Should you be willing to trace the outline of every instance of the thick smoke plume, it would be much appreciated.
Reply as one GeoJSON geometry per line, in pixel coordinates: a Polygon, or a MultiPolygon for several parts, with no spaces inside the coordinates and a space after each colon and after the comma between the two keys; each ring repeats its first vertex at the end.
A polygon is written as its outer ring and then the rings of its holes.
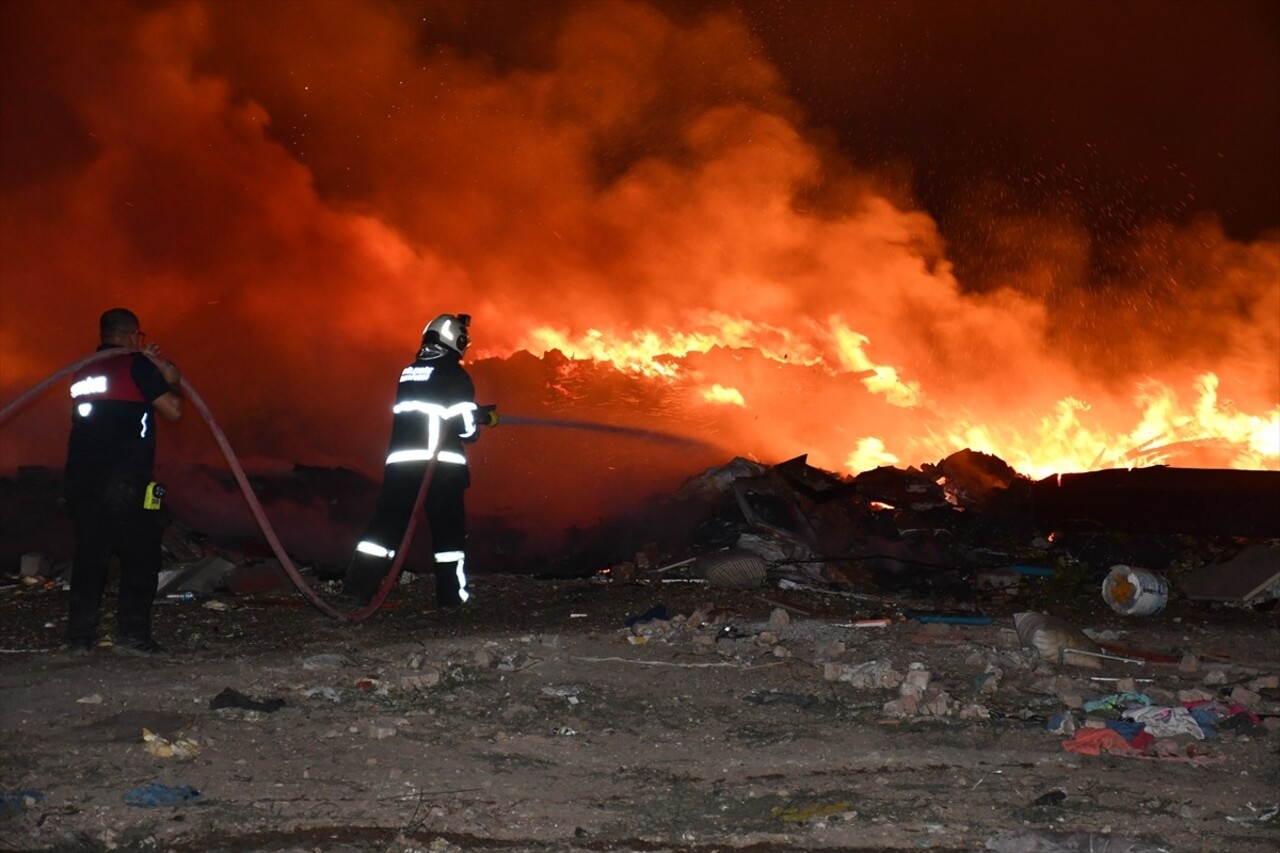
{"type": "MultiPolygon", "coordinates": [[[[499,427],[474,448],[477,510],[585,524],[637,494],[739,453],[775,461],[808,452],[812,463],[848,473],[884,463],[920,464],[966,446],[998,454],[1029,474],[1141,460],[1144,444],[1199,447],[1189,463],[1277,467],[1280,449],[1265,442],[1280,415],[1280,235],[1233,241],[1212,217],[1142,223],[1098,258],[1081,209],[1028,210],[1007,202],[998,183],[974,186],[960,256],[896,171],[872,170],[841,151],[795,99],[736,9],[718,5],[678,12],[644,3],[547,4],[544,15],[525,14],[489,47],[448,37],[486,10],[485,3],[9,3],[2,6],[4,107],[0,279],[0,393],[5,401],[92,348],[99,312],[126,304],[209,403],[236,449],[265,466],[294,461],[379,475],[397,369],[412,356],[423,324],[441,310],[474,315],[473,369],[481,398],[509,412],[629,424],[708,437],[722,453],[691,454],[570,433],[499,427]],[[1261,433],[1263,444],[1206,442],[1201,418],[1261,433]]],[[[0,467],[60,463],[67,414],[60,398],[5,424],[0,467]]],[[[215,464],[218,451],[193,416],[161,436],[166,459],[215,464]]]]}

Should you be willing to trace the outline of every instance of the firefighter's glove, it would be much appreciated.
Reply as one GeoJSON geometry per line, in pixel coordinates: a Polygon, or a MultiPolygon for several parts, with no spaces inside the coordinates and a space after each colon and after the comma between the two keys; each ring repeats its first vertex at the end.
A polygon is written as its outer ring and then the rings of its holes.
{"type": "Polygon", "coordinates": [[[496,405],[480,406],[478,412],[480,416],[479,421],[482,425],[489,427],[494,427],[498,426],[500,421],[496,405]]]}

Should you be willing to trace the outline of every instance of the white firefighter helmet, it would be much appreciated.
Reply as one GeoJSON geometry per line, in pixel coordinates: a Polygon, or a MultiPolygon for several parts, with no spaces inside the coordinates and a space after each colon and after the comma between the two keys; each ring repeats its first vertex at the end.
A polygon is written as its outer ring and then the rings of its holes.
{"type": "Polygon", "coordinates": [[[423,330],[423,344],[438,342],[462,356],[469,344],[469,330],[470,316],[466,314],[441,314],[430,322],[423,330]]]}

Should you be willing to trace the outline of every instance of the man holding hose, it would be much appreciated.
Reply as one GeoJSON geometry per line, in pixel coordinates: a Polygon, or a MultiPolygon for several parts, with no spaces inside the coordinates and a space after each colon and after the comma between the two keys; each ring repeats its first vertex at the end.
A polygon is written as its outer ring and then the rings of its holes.
{"type": "Polygon", "coordinates": [[[398,385],[391,436],[377,508],[345,575],[346,592],[366,602],[374,597],[391,567],[413,513],[427,468],[433,466],[425,502],[434,553],[437,606],[450,608],[467,602],[471,596],[466,576],[464,492],[471,482],[464,447],[478,438],[478,425],[497,426],[496,406],[477,407],[473,381],[460,362],[469,342],[469,314],[442,314],[426,325],[415,361],[402,370],[398,385]]]}
{"type": "Polygon", "coordinates": [[[162,356],[156,343],[147,344],[136,314],[124,308],[113,308],[100,315],[100,351],[119,351],[113,356],[90,362],[75,373],[71,387],[73,410],[63,487],[76,534],[70,587],[67,637],[72,654],[89,654],[94,647],[111,556],[117,556],[120,564],[116,651],[143,657],[163,656],[167,652],[151,637],[151,607],[156,593],[161,560],[162,525],[159,511],[163,490],[152,478],[156,442],[155,413],[171,421],[181,418],[183,406],[179,368],[162,356]]]}

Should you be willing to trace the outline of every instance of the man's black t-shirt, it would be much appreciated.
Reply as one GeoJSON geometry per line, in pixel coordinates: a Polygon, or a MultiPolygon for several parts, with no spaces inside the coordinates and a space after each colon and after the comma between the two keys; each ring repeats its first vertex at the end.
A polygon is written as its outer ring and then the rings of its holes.
{"type": "Polygon", "coordinates": [[[118,356],[94,362],[78,370],[72,382],[72,426],[68,443],[67,477],[112,478],[124,477],[150,479],[155,453],[155,414],[152,402],[172,389],[153,362],[145,355],[104,343],[98,350],[121,349],[118,356]]]}

